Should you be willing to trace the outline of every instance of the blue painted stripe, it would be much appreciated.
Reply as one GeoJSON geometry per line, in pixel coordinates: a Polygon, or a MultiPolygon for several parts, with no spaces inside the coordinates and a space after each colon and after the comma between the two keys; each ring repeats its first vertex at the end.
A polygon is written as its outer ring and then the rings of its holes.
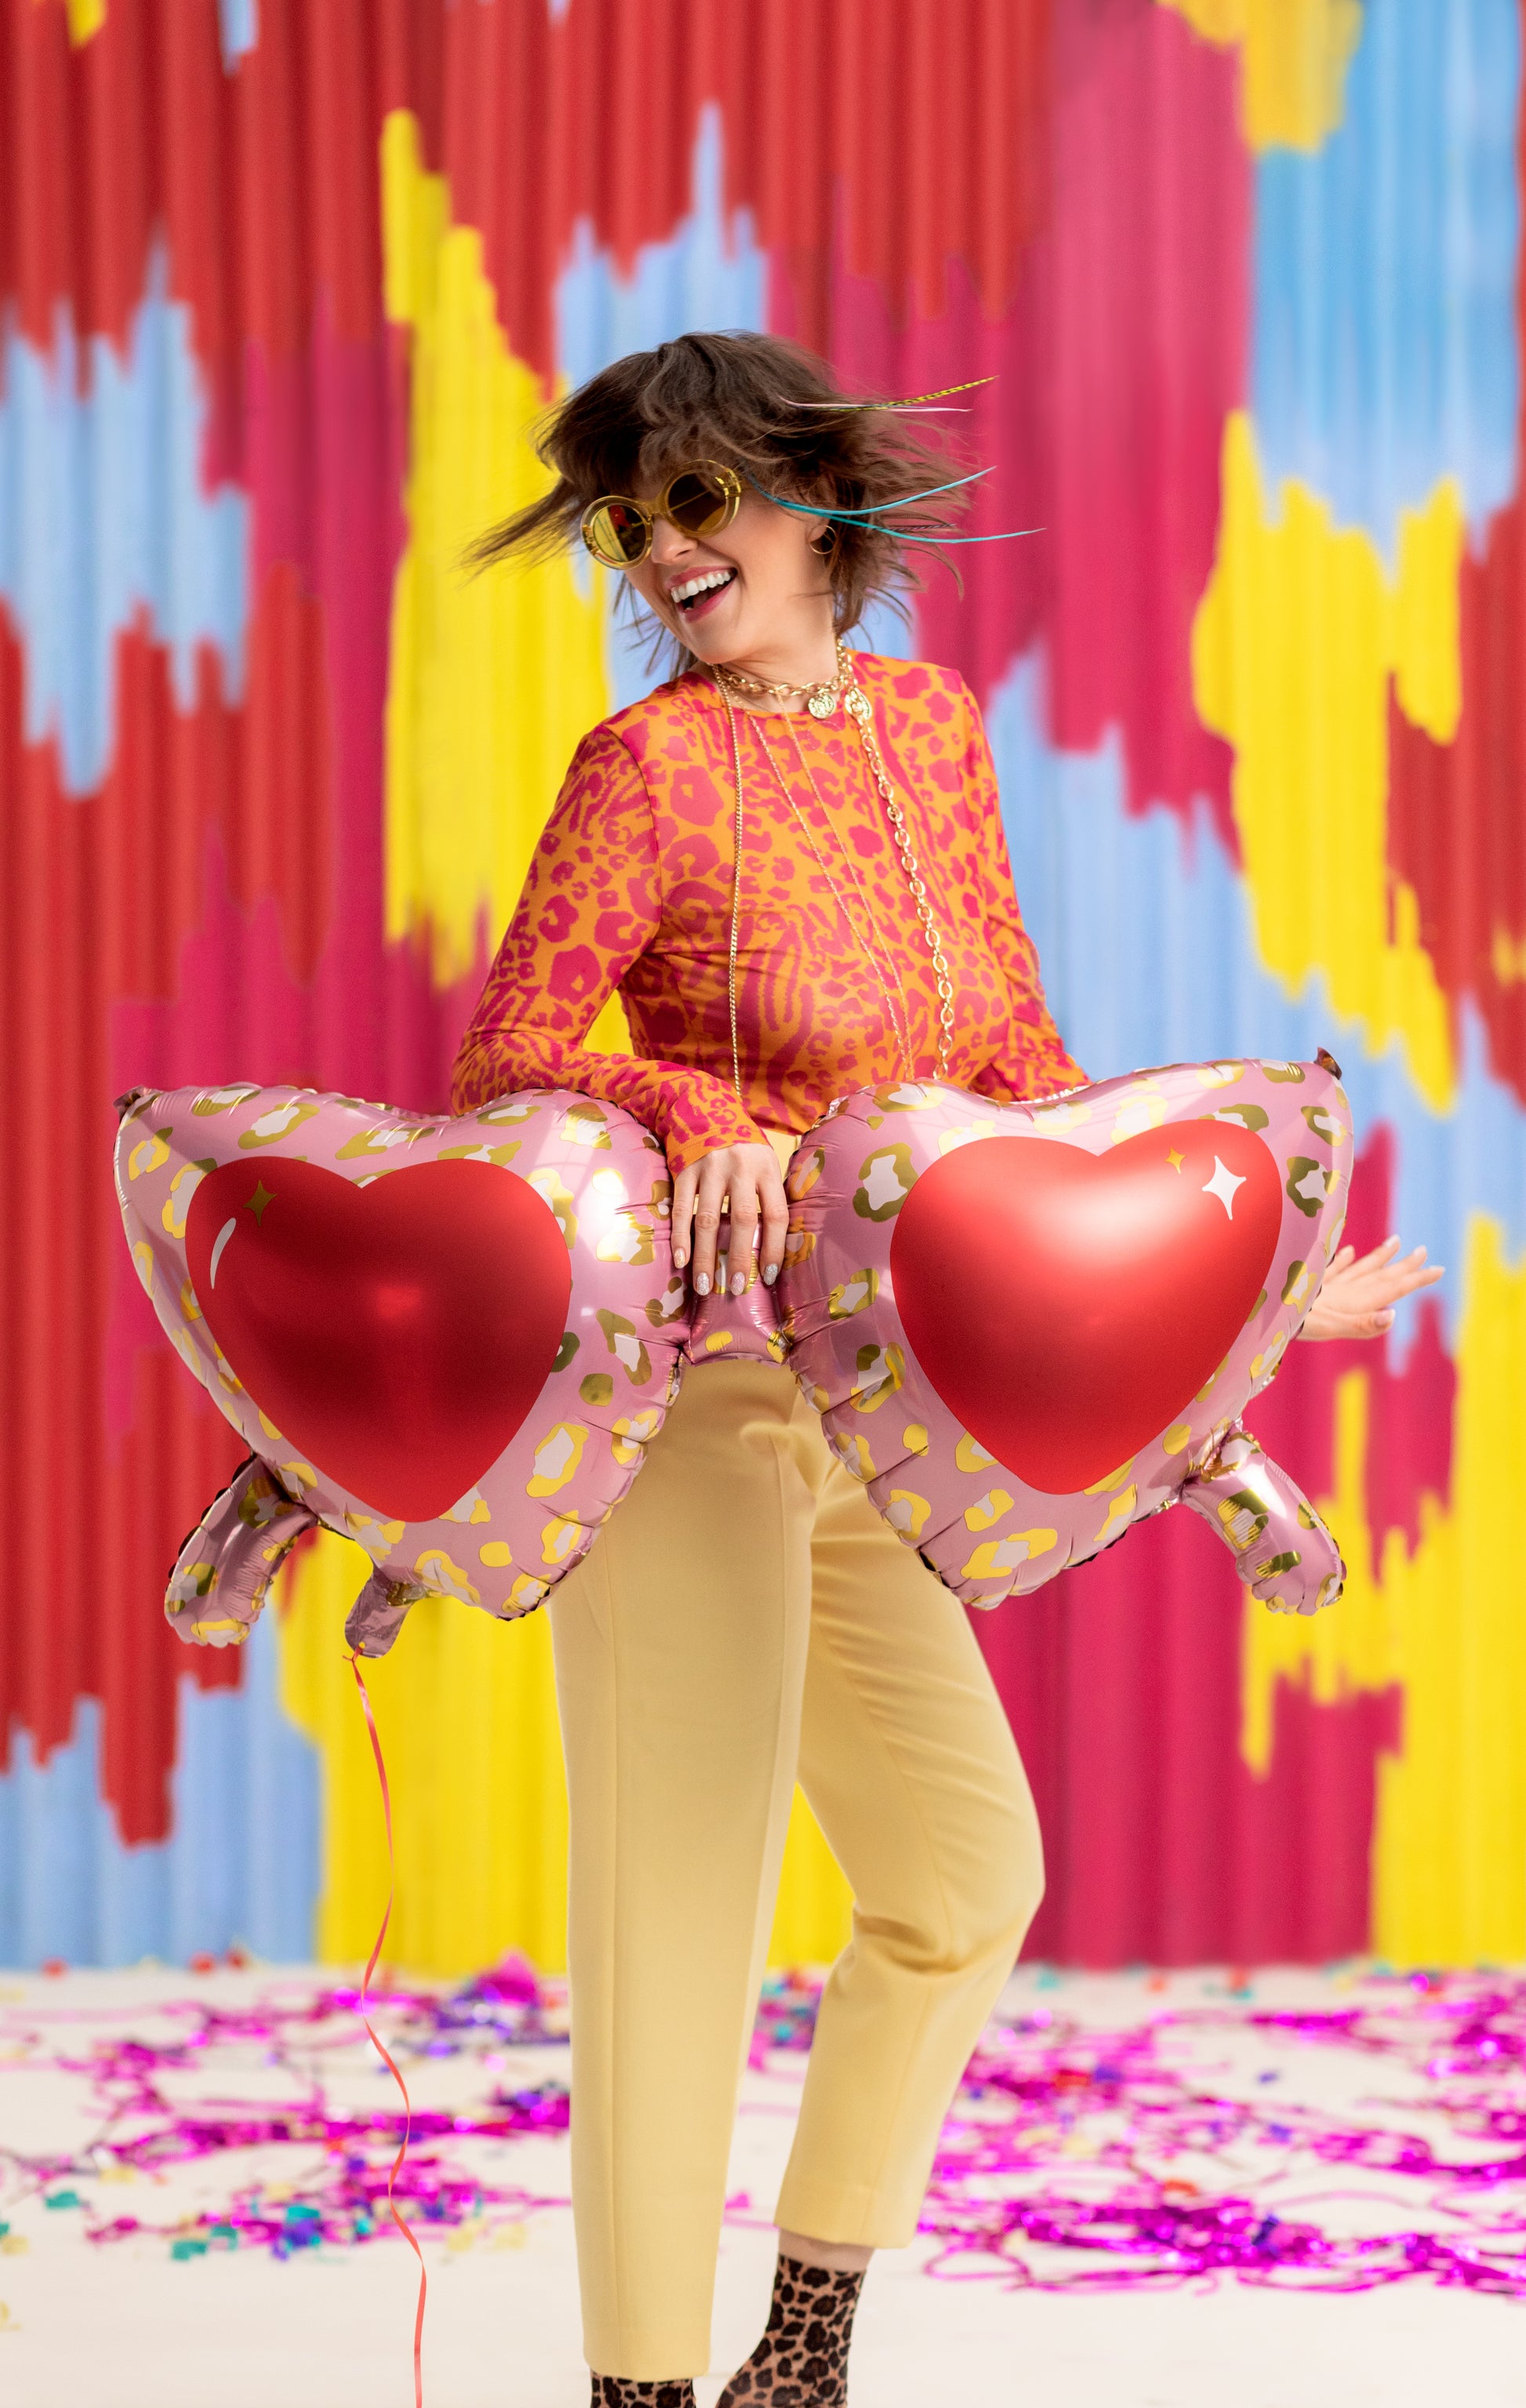
{"type": "Polygon", "coordinates": [[[284,1717],[278,1699],[276,1635],[268,1613],[247,1644],[240,1689],[207,1693],[183,1677],[178,1690],[178,1760],[172,1777],[171,1837],[160,1844],[124,1846],[100,1794],[101,1707],[94,1698],[79,1700],[71,1741],[38,1764],[28,1732],[14,1731],[11,1770],[0,1778],[0,1964],[30,1968],[54,1957],[73,1966],[115,1965],[150,1956],[179,1963],[198,1952],[220,1954],[237,1942],[269,1961],[302,1961],[311,1956],[320,1870],[320,1772],[316,1750],[284,1717]]]}
{"type": "Polygon", "coordinates": [[[231,483],[206,491],[200,476],[208,402],[185,306],[168,300],[167,261],[161,247],[151,255],[145,296],[133,316],[124,354],[97,336],[81,351],[68,309],[60,304],[51,351],[41,352],[10,326],[0,342],[0,595],[20,633],[25,664],[24,732],[28,743],[57,736],[65,791],[78,796],[97,789],[109,766],[116,738],[115,650],[118,638],[138,619],[169,650],[176,702],[188,712],[195,704],[197,648],[214,649],[227,698],[241,697],[250,602],[250,500],[231,483]]]}
{"type": "Polygon", "coordinates": [[[224,67],[230,71],[239,59],[256,48],[258,41],[257,0],[219,0],[220,31],[224,67]]]}
{"type": "Polygon", "coordinates": [[[1398,510],[1420,503],[1447,472],[1459,475],[1474,532],[1516,492],[1519,366],[1516,297],[1520,212],[1516,154],[1521,50],[1518,0],[1383,0],[1367,7],[1361,42],[1348,72],[1343,124],[1314,155],[1271,150],[1258,162],[1255,206],[1252,396],[1261,456],[1270,480],[1297,476],[1330,500],[1340,522],[1365,525],[1391,563],[1398,510]]]}

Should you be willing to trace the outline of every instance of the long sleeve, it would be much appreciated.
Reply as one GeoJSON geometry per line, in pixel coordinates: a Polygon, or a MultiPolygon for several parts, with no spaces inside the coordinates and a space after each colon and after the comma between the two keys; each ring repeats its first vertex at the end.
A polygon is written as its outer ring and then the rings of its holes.
{"type": "Polygon", "coordinates": [[[696,1068],[588,1051],[584,1041],[600,1010],[658,934],[662,912],[661,866],[645,781],[628,749],[608,726],[599,726],[579,746],[456,1058],[452,1087],[453,1110],[463,1113],[521,1086],[568,1086],[626,1109],[662,1140],[674,1174],[715,1147],[761,1141],[761,1133],[726,1082],[696,1068]]]}
{"type": "Polygon", "coordinates": [[[991,953],[1006,977],[1012,1009],[1005,1042],[973,1083],[978,1091],[1001,1100],[1024,1100],[1084,1084],[1087,1075],[1069,1053],[1051,1014],[1044,992],[1036,948],[1025,928],[1017,900],[1003,828],[994,766],[979,710],[966,688],[968,735],[965,765],[966,791],[974,802],[977,870],[981,880],[986,928],[991,953]]]}

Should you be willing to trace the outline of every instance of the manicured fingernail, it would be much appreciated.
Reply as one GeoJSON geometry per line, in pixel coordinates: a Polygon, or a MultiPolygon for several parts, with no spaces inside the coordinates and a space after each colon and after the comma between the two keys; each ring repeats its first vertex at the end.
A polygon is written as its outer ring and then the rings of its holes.
{"type": "Polygon", "coordinates": [[[701,1296],[710,1294],[711,1284],[710,1275],[701,1271],[696,1274],[694,1283],[696,1292],[701,1296]]]}
{"type": "Polygon", "coordinates": [[[1391,1311],[1384,1311],[1379,1317],[1379,1325],[1381,1329],[1386,1331],[1393,1326],[1395,1316],[1391,1311]]]}
{"type": "Polygon", "coordinates": [[[687,1251],[682,1248],[674,1250],[672,1258],[675,1268],[682,1268],[685,1267],[688,1259],[687,1251]]]}
{"type": "Polygon", "coordinates": [[[765,1284],[771,1287],[777,1280],[778,1274],[778,1266],[771,1265],[765,1268],[762,1275],[765,1284]]]}
{"type": "Polygon", "coordinates": [[[732,1276],[729,1284],[730,1292],[733,1297],[741,1297],[745,1293],[747,1283],[744,1275],[740,1272],[732,1276]]]}

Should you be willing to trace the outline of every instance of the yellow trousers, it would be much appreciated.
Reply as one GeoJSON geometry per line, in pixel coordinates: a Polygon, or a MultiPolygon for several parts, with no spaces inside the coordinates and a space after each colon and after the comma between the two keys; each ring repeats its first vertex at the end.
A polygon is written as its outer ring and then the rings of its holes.
{"type": "Polygon", "coordinates": [[[782,2228],[836,2243],[900,2246],[913,2236],[943,2117],[1042,1895],[1042,1852],[1032,1801],[1008,1724],[962,1607],[889,1530],[827,1446],[818,1418],[780,1368],[723,1360],[692,1369],[627,1500],[550,1606],[570,1804],[569,1953],[572,2030],[572,2182],[586,2355],[596,2372],[654,2381],[705,2372],[729,2144],[797,1774],[856,1896],[852,1937],[826,1986],[777,2218],[782,2228]]]}

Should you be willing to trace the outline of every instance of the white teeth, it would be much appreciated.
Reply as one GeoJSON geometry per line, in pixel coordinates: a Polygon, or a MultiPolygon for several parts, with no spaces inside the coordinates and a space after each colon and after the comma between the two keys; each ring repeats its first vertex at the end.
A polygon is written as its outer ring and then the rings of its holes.
{"type": "Polygon", "coordinates": [[[733,569],[718,569],[703,572],[684,580],[669,589],[669,598],[676,606],[680,606],[704,593],[729,582],[734,575],[733,569]]]}

